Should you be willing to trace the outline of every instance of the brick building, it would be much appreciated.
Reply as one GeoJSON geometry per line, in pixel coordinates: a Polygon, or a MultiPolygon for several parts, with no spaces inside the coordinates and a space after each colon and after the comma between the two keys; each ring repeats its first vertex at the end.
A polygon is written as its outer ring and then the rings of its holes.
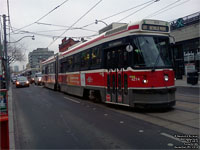
{"type": "Polygon", "coordinates": [[[62,42],[59,46],[59,52],[63,52],[67,50],[68,50],[68,48],[75,44],[79,42],[80,41],[76,41],[71,38],[67,39],[66,40],[66,36],[63,40],[62,38],[62,42]]]}

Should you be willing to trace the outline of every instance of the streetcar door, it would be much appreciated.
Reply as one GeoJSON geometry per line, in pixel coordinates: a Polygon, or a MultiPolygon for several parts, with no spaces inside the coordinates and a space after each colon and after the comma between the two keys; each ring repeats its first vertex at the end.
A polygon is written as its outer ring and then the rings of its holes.
{"type": "Polygon", "coordinates": [[[116,103],[123,103],[123,87],[124,83],[123,65],[123,58],[122,60],[123,54],[123,49],[121,48],[114,48],[116,49],[107,50],[106,53],[106,58],[107,76],[107,84],[106,97],[106,101],[116,103]]]}

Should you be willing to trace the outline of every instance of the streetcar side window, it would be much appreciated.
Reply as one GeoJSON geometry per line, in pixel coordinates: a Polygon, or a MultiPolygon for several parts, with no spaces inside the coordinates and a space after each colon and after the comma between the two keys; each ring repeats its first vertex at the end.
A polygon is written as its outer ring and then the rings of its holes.
{"type": "Polygon", "coordinates": [[[101,52],[99,48],[93,48],[91,52],[91,68],[94,69],[100,68],[101,64],[101,52]]]}
{"type": "Polygon", "coordinates": [[[106,68],[109,69],[110,69],[111,65],[111,52],[109,50],[106,54],[106,68]]]}
{"type": "Polygon", "coordinates": [[[67,60],[68,59],[65,58],[61,59],[60,63],[61,61],[60,66],[60,71],[61,73],[65,73],[66,72],[67,64],[67,60]]]}
{"type": "Polygon", "coordinates": [[[54,73],[54,64],[52,62],[49,66],[49,73],[54,73]]]}
{"type": "Polygon", "coordinates": [[[76,54],[74,56],[74,71],[79,71],[80,70],[81,62],[81,57],[80,53],[76,54]]]}
{"type": "Polygon", "coordinates": [[[88,50],[81,53],[81,70],[85,70],[89,69],[90,61],[90,50],[88,50]]]}
{"type": "Polygon", "coordinates": [[[66,71],[70,72],[73,71],[73,56],[69,56],[67,59],[66,71]]]}

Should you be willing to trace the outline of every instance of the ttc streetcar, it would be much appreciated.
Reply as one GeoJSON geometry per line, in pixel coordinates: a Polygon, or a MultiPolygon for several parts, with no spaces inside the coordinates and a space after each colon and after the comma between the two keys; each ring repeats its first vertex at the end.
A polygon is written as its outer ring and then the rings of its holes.
{"type": "Polygon", "coordinates": [[[82,42],[73,46],[63,53],[59,53],[52,57],[42,63],[43,82],[45,87],[61,91],[70,94],[78,96],[85,97],[107,103],[122,105],[133,107],[158,106],[171,107],[175,105],[175,87],[171,45],[170,44],[170,23],[163,21],[146,19],[133,24],[114,23],[101,30],[99,36],[88,41],[82,42]]]}

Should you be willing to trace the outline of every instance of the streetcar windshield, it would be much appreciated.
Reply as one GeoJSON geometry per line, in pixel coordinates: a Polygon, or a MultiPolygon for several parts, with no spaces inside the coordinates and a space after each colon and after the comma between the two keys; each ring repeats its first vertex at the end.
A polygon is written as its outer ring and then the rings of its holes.
{"type": "Polygon", "coordinates": [[[172,62],[170,48],[169,39],[168,37],[158,36],[137,36],[133,38],[133,46],[134,44],[133,57],[132,62],[133,68],[155,68],[166,67],[170,67],[172,66],[172,62]]]}

